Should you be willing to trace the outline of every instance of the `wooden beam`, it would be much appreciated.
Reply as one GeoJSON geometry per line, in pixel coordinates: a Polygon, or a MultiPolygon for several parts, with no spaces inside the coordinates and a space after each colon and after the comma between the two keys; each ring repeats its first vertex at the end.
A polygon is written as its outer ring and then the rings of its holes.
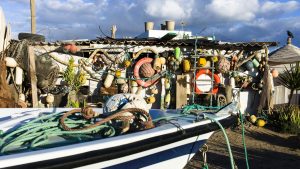
{"type": "Polygon", "coordinates": [[[31,33],[36,34],[36,21],[35,6],[35,0],[30,0],[30,4],[31,14],[31,33]]]}
{"type": "Polygon", "coordinates": [[[38,103],[37,86],[37,80],[36,71],[35,58],[34,51],[32,46],[29,46],[28,49],[29,66],[30,76],[31,87],[32,99],[32,107],[38,107],[38,103]]]}

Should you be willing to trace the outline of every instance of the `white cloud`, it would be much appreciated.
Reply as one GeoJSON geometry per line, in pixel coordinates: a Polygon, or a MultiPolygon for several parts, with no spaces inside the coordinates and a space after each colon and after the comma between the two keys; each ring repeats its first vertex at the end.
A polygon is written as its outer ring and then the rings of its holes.
{"type": "Polygon", "coordinates": [[[191,17],[192,12],[194,5],[194,0],[188,1],[188,4],[186,0],[147,0],[145,3],[145,13],[149,15],[156,18],[167,19],[173,19],[178,20],[191,17]]]}
{"type": "Polygon", "coordinates": [[[268,1],[264,3],[263,3],[261,7],[261,9],[262,13],[275,12],[289,12],[294,11],[298,9],[299,9],[300,5],[299,2],[295,1],[279,2],[268,1]]]}
{"type": "Polygon", "coordinates": [[[258,0],[212,0],[212,2],[205,7],[206,11],[214,17],[223,19],[227,20],[244,21],[249,21],[255,18],[257,10],[258,10],[259,4],[258,0]]]}

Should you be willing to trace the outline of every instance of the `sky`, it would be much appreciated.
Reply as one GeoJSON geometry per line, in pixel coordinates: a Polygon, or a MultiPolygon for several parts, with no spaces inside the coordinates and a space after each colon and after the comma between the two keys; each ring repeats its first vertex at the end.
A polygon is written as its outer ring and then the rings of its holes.
{"type": "MultiPolygon", "coordinates": [[[[94,39],[98,37],[104,36],[99,29],[99,25],[105,35],[110,35],[110,29],[113,24],[117,24],[117,37],[134,37],[144,32],[144,21],[153,21],[155,24],[155,29],[160,29],[160,24],[167,20],[172,20],[176,21],[176,29],[181,30],[192,31],[194,35],[210,36],[214,35],[218,40],[232,42],[267,41],[273,41],[280,42],[280,46],[286,44],[287,35],[285,31],[290,30],[294,35],[293,44],[300,47],[300,0],[36,0],[36,11],[37,33],[45,35],[48,41],[53,41],[67,39],[94,39]],[[183,21],[184,25],[180,25],[183,21]]],[[[5,13],[6,21],[11,24],[13,36],[16,38],[19,32],[30,32],[30,0],[0,0],[0,5],[5,13]]]]}

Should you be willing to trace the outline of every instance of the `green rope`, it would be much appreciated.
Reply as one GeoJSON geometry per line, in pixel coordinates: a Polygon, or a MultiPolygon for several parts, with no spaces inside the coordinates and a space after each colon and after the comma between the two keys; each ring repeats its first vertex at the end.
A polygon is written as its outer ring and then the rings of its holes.
{"type": "MultiPolygon", "coordinates": [[[[102,132],[102,136],[106,137],[110,137],[115,135],[116,131],[112,126],[104,125],[97,126],[97,127],[79,131],[66,131],[60,128],[60,124],[58,120],[61,116],[61,112],[57,113],[53,113],[48,115],[44,115],[38,118],[26,123],[25,125],[21,126],[15,130],[7,131],[0,136],[0,153],[3,153],[27,146],[27,148],[35,148],[39,146],[46,145],[51,137],[56,136],[65,136],[69,138],[81,141],[82,138],[89,139],[93,139],[92,134],[102,132]]],[[[92,124],[92,121],[83,120],[79,119],[75,120],[76,119],[67,118],[65,121],[66,124],[72,128],[82,126],[88,126],[92,124]]]]}
{"type": "Polygon", "coordinates": [[[242,132],[242,138],[244,150],[245,156],[245,158],[247,169],[249,169],[248,155],[245,141],[245,130],[243,120],[242,114],[240,110],[239,109],[240,120],[241,118],[242,132]]]}
{"type": "Polygon", "coordinates": [[[225,138],[229,154],[230,158],[230,162],[231,166],[232,169],[235,169],[234,159],[232,153],[229,140],[225,130],[219,121],[217,120],[213,117],[207,114],[204,114],[204,117],[209,119],[217,124],[221,129],[225,138]]]}
{"type": "Polygon", "coordinates": [[[184,114],[189,114],[191,110],[218,110],[222,108],[223,107],[217,106],[204,106],[197,104],[190,104],[192,105],[187,105],[184,107],[183,108],[181,113],[184,114]]]}

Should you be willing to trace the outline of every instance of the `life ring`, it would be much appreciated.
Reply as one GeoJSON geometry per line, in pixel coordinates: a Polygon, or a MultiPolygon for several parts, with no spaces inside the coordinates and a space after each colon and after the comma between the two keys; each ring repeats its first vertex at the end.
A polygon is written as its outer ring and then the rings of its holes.
{"type": "MultiPolygon", "coordinates": [[[[220,83],[220,77],[216,74],[214,74],[214,84],[215,84],[212,90],[211,89],[211,93],[216,94],[218,91],[218,87],[219,86],[215,85],[220,83]]],[[[211,77],[212,77],[212,72],[210,70],[206,69],[202,69],[198,71],[196,75],[196,80],[202,75],[205,74],[211,77]]],[[[201,91],[199,87],[198,88],[196,83],[195,81],[195,91],[197,94],[201,94],[205,92],[201,91]]]]}
{"type": "Polygon", "coordinates": [[[134,68],[134,75],[136,79],[136,82],[141,86],[146,88],[150,86],[156,82],[158,80],[154,78],[152,78],[148,79],[150,80],[144,81],[140,78],[139,71],[140,67],[145,63],[151,63],[153,60],[153,58],[143,58],[139,60],[136,64],[134,68]]]}

